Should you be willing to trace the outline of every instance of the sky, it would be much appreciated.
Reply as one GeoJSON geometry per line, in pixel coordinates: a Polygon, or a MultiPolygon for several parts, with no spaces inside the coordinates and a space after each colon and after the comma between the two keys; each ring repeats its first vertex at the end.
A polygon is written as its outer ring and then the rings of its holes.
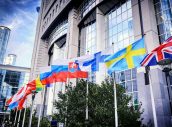
{"type": "Polygon", "coordinates": [[[31,61],[33,48],[35,36],[38,14],[36,10],[36,7],[40,6],[40,0],[0,0],[0,26],[3,25],[9,27],[11,30],[10,37],[7,48],[6,55],[10,53],[15,54],[17,55],[16,64],[16,66],[29,67],[31,66],[31,61]]]}

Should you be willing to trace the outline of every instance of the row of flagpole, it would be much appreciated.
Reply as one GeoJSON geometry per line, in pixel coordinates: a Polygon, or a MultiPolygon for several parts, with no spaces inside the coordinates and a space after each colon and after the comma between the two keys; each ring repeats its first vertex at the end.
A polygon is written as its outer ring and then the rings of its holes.
{"type": "MultiPolygon", "coordinates": [[[[149,86],[150,84],[150,92],[152,104],[153,118],[155,127],[157,127],[157,119],[156,115],[155,102],[153,92],[151,80],[151,77],[150,70],[148,70],[149,74],[148,72],[150,81],[149,86]]],[[[118,120],[117,105],[116,84],[115,77],[115,73],[116,72],[112,73],[112,75],[114,83],[114,105],[115,121],[115,127],[118,127],[118,120]]],[[[89,94],[88,87],[88,80],[87,78],[86,91],[86,117],[85,115],[86,122],[88,119],[88,92],[89,94]]],[[[35,93],[33,93],[32,98],[32,102],[30,114],[29,127],[31,127],[32,115],[33,107],[34,103],[35,93]]],[[[41,116],[42,108],[43,104],[42,104],[41,103],[40,108],[38,120],[38,124],[37,127],[41,126],[40,125],[41,116]]],[[[17,127],[19,126],[20,117],[21,113],[21,110],[20,110],[18,118],[17,127]]],[[[24,127],[24,122],[26,110],[25,108],[24,115],[22,125],[22,127],[24,127]]],[[[17,112],[19,111],[16,111],[15,120],[14,124],[16,123],[17,119],[16,120],[17,116],[17,112]]],[[[69,82],[70,82],[68,78],[67,83],[67,87],[69,86],[69,82]]],[[[45,90],[43,92],[43,96],[42,96],[44,99],[45,94],[45,90]]],[[[67,118],[65,118],[65,125],[67,124],[66,121],[67,123],[67,118]]],[[[42,98],[42,103],[45,101],[42,98]]],[[[66,108],[66,115],[67,113],[67,106],[66,108]]]]}
{"type": "MultiPolygon", "coordinates": [[[[149,73],[150,84],[149,82],[150,88],[150,92],[152,104],[153,118],[155,127],[157,127],[157,119],[156,115],[155,102],[153,94],[152,84],[151,82],[151,78],[150,69],[148,75],[149,73]]],[[[116,88],[115,73],[114,71],[112,74],[112,75],[114,82],[114,105],[115,121],[115,127],[118,127],[118,120],[117,105],[117,101],[116,88]]],[[[88,80],[87,78],[86,91],[86,116],[85,116],[86,118],[84,119],[88,120],[88,95],[89,91],[88,90],[88,80]]],[[[32,117],[33,106],[34,104],[35,93],[33,93],[32,98],[32,102],[30,114],[29,127],[31,127],[32,117]]],[[[41,104],[40,110],[39,112],[38,127],[40,126],[41,113],[43,104],[41,104]]],[[[18,118],[18,122],[20,121],[19,118],[20,120],[21,110],[18,118]]],[[[43,91],[43,98],[45,98],[45,91],[43,91]]],[[[67,82],[68,86],[70,82],[69,83],[69,78],[68,78],[67,82]]],[[[65,125],[68,123],[66,123],[67,121],[67,117],[65,120],[65,125]]],[[[67,106],[66,108],[66,115],[67,113],[67,106]]],[[[16,121],[16,117],[15,118],[15,124],[17,120],[16,121]]],[[[16,115],[17,117],[17,112],[16,110],[16,115]]],[[[17,127],[18,125],[20,123],[17,123],[17,127]]],[[[42,98],[43,102],[45,101],[42,98]]]]}
{"type": "MultiPolygon", "coordinates": [[[[17,127],[19,127],[20,126],[21,114],[22,113],[22,110],[18,110],[16,109],[15,113],[14,124],[13,124],[14,126],[17,124],[17,127]],[[20,113],[18,114],[18,112],[20,113]],[[18,120],[17,117],[18,117],[18,120]],[[19,116],[18,116],[19,115],[19,116]],[[16,123],[17,122],[17,123],[16,123]]],[[[22,119],[22,127],[24,127],[24,123],[25,123],[25,116],[26,116],[26,108],[24,108],[23,119],[22,119]]]]}

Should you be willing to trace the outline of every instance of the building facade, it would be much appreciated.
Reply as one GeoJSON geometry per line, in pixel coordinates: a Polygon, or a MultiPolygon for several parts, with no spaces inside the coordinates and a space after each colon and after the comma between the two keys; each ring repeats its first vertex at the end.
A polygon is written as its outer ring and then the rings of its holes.
{"type": "Polygon", "coordinates": [[[4,108],[6,100],[16,93],[20,87],[28,83],[30,74],[30,68],[20,67],[8,65],[4,65],[0,64],[0,115],[3,115],[4,111],[4,108]]]}
{"type": "MultiPolygon", "coordinates": [[[[32,59],[31,75],[30,79],[34,79],[40,72],[40,68],[46,66],[54,64],[56,59],[66,59],[73,58],[87,54],[90,54],[107,49],[112,49],[116,52],[144,36],[146,48],[148,53],[157,46],[161,44],[165,40],[172,35],[172,0],[96,0],[84,0],[80,1],[74,0],[43,0],[40,8],[34,47],[32,59]]],[[[159,66],[150,67],[150,75],[149,81],[145,68],[136,68],[116,73],[116,82],[124,86],[126,89],[127,94],[132,95],[132,103],[137,108],[141,101],[142,104],[142,109],[144,109],[142,116],[144,125],[153,126],[153,118],[152,102],[150,90],[150,83],[152,84],[155,107],[155,111],[159,127],[166,127],[171,126],[171,95],[171,84],[166,82],[166,77],[159,66]]],[[[51,103],[58,98],[54,92],[57,93],[64,88],[64,84],[56,85],[52,88],[48,88],[46,107],[46,115],[50,115],[55,111],[51,103]]],[[[98,72],[94,73],[90,73],[90,81],[100,83],[107,75],[104,65],[100,65],[102,69],[98,72]]],[[[171,81],[170,77],[167,78],[171,81]]],[[[39,104],[42,102],[36,102],[39,104]]]]}
{"type": "Polygon", "coordinates": [[[6,58],[5,56],[4,63],[2,64],[7,65],[13,65],[14,66],[16,62],[17,55],[13,54],[8,54],[8,56],[6,58]]]}
{"type": "Polygon", "coordinates": [[[0,26],[0,64],[2,64],[4,59],[7,47],[9,39],[10,33],[10,29],[9,28],[4,26],[0,26]]]}

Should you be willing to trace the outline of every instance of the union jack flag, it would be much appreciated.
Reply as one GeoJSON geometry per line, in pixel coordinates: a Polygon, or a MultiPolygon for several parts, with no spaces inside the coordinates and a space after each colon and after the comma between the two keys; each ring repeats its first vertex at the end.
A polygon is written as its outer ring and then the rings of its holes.
{"type": "Polygon", "coordinates": [[[158,62],[164,59],[169,58],[167,59],[172,59],[172,36],[169,38],[162,44],[153,50],[152,49],[151,53],[147,54],[143,60],[142,59],[141,66],[150,66],[157,65],[158,62]]]}

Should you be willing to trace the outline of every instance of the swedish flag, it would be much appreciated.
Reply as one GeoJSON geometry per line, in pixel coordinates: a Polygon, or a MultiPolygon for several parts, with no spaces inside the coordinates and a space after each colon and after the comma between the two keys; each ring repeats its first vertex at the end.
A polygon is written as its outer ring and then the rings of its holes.
{"type": "Polygon", "coordinates": [[[130,69],[135,67],[139,67],[140,66],[140,62],[142,61],[146,54],[146,51],[144,42],[144,38],[141,39],[137,41],[125,48],[106,58],[105,61],[106,66],[107,64],[108,69],[108,73],[110,74],[115,71],[120,71],[130,69]]]}

